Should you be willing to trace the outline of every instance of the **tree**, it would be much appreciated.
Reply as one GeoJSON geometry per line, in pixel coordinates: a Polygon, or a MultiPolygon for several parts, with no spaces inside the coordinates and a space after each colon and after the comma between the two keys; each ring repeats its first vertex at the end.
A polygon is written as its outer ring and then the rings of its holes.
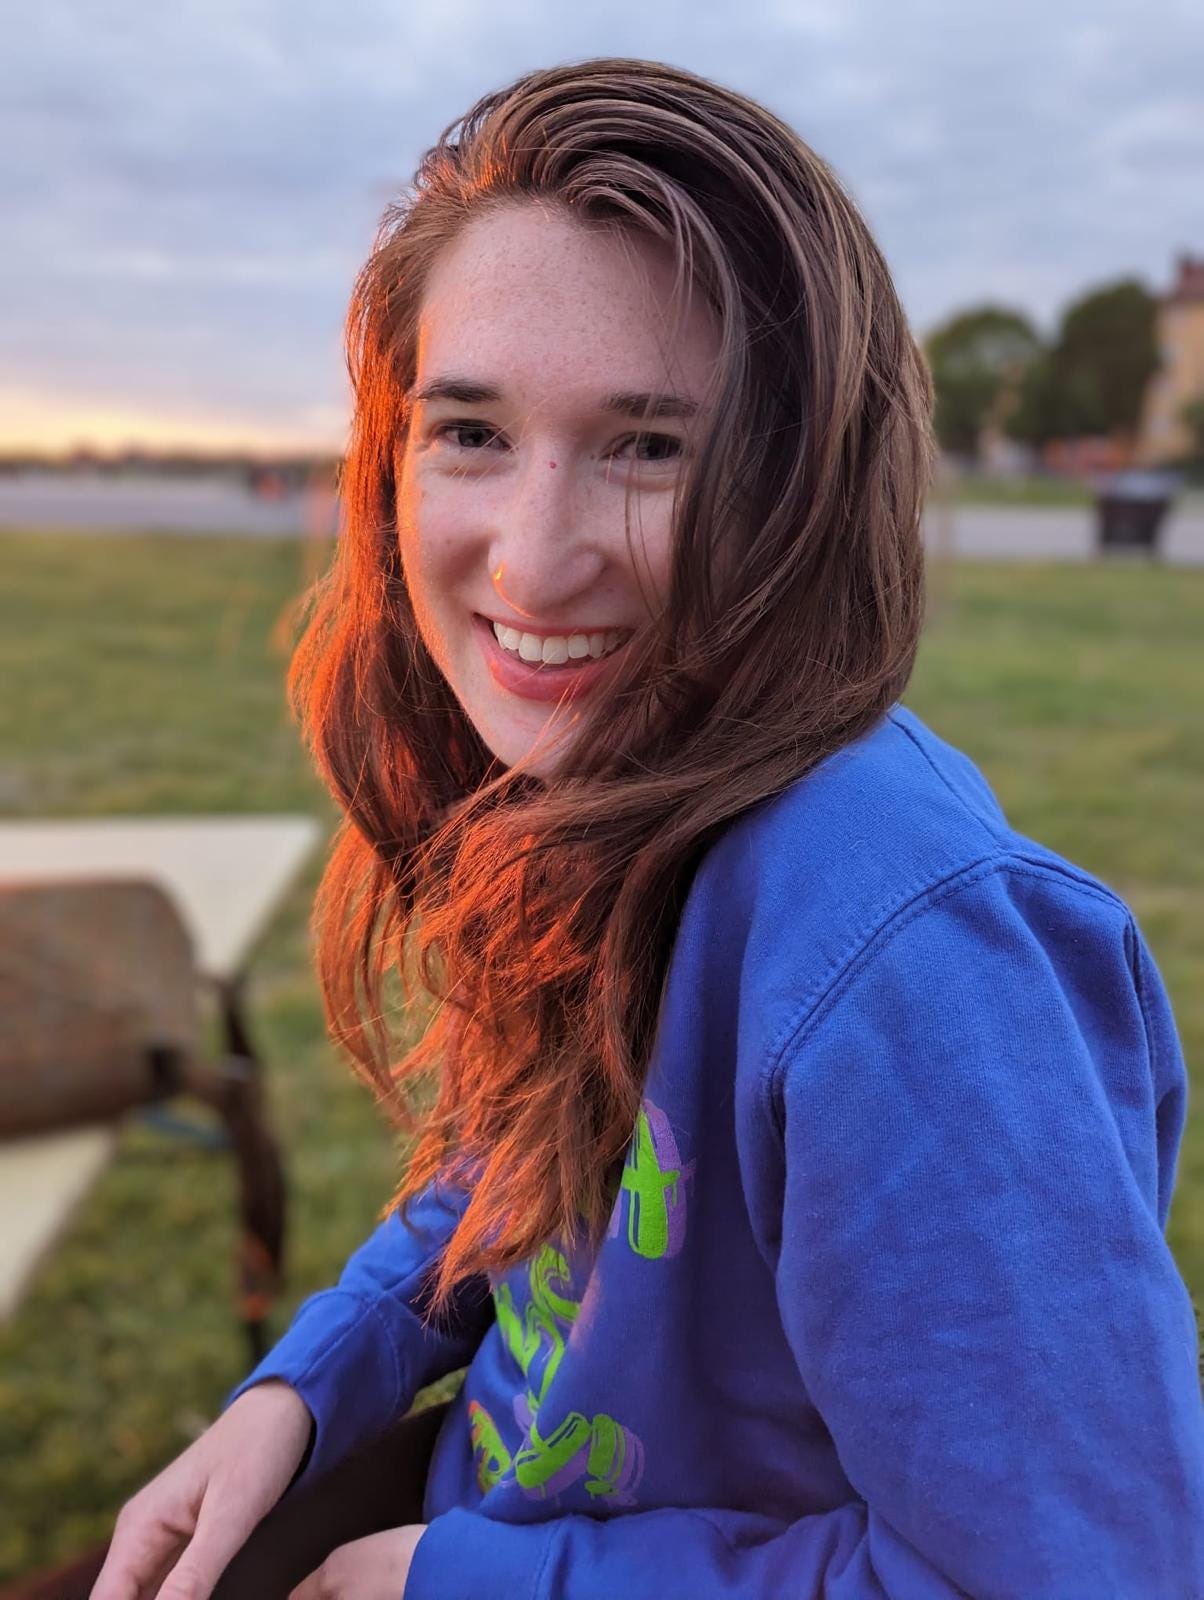
{"type": "Polygon", "coordinates": [[[1035,358],[1023,374],[1018,387],[1015,405],[1005,420],[1003,428],[1010,438],[1038,448],[1055,439],[1071,436],[1077,431],[1050,352],[1045,351],[1035,358]]]}
{"type": "Polygon", "coordinates": [[[1039,356],[1042,344],[1029,319],[1017,311],[993,305],[985,305],[960,312],[931,332],[924,344],[936,391],[934,427],[942,447],[955,454],[976,455],[980,436],[989,421],[999,420],[1007,410],[1027,368],[1039,356]]]}
{"type": "Polygon", "coordinates": [[[1132,433],[1138,426],[1146,387],[1160,364],[1157,342],[1157,300],[1137,279],[1125,279],[1089,292],[1065,309],[1058,334],[1047,358],[1031,367],[1021,385],[1017,407],[1005,425],[1010,436],[1038,445],[1059,437],[1132,433]]]}

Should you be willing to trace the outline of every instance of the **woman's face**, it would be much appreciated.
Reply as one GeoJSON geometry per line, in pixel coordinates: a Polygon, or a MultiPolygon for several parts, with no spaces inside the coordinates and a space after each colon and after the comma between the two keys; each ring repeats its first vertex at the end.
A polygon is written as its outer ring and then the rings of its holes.
{"type": "Polygon", "coordinates": [[[670,317],[673,259],[653,241],[615,239],[589,233],[571,219],[530,202],[473,222],[439,258],[421,308],[412,415],[397,464],[398,526],[404,575],[424,641],[486,745],[507,767],[527,757],[538,737],[548,736],[530,770],[546,779],[556,764],[551,757],[605,669],[605,658],[662,607],[668,588],[672,494],[702,425],[704,396],[719,350],[718,325],[699,294],[672,345],[670,317]],[[630,413],[646,393],[667,397],[646,424],[630,413]],[[631,547],[625,534],[625,496],[630,496],[631,547]]]}

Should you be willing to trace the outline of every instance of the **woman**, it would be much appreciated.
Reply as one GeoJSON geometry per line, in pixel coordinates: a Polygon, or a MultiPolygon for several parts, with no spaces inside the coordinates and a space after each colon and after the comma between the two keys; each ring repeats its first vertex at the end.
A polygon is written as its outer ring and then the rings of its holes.
{"type": "Polygon", "coordinates": [[[438,1600],[511,1596],[1133,1597],[1204,1595],[1204,1438],[1192,1304],[1163,1237],[1187,1101],[1185,1067],[1165,989],[1128,906],[1103,882],[1011,828],[978,768],[901,705],[923,626],[921,507],[933,460],[930,383],[877,247],[828,168],[768,110],[718,85],[656,62],[604,59],[533,73],[481,101],[428,152],[408,202],[390,210],[355,290],[347,328],[355,401],[340,547],[294,664],[291,685],[316,760],[346,814],[316,908],[320,970],[331,1028],[392,1117],[419,1135],[398,1194],[335,1287],[313,1297],[207,1433],[124,1508],[94,1600],[211,1594],[246,1594],[438,1600]],[[387,982],[434,1000],[420,1041],[394,1061],[387,982]],[[419,1389],[467,1364],[465,1385],[445,1411],[398,1424],[419,1389]]]}

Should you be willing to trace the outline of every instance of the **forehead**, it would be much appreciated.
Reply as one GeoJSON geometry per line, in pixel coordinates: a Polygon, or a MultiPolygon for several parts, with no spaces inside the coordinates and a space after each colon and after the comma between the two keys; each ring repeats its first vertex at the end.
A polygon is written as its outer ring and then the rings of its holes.
{"type": "Polygon", "coordinates": [[[695,292],[676,325],[672,295],[675,263],[667,248],[637,235],[617,236],[587,229],[559,211],[532,203],[505,209],[470,223],[435,262],[420,308],[416,384],[451,370],[495,385],[508,394],[569,400],[609,389],[656,388],[671,378],[678,389],[700,399],[712,374],[718,350],[718,329],[702,296],[695,292]]]}

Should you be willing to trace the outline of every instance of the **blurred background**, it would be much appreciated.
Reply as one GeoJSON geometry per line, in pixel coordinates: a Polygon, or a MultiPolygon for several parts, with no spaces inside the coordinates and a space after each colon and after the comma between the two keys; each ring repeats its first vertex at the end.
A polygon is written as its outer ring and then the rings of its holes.
{"type": "Polygon", "coordinates": [[[391,1191],[397,1154],[382,1119],[325,1040],[306,923],[334,813],[302,753],[282,695],[297,596],[330,559],[349,409],[340,335],[348,296],[382,211],[440,131],[482,93],[533,67],[609,54],[658,58],[716,78],[765,102],[835,167],[879,240],[936,379],[942,467],[927,510],[932,616],[907,702],[982,766],[1015,826],[1102,877],[1133,906],[1169,988],[1194,1084],[1168,1238],[1195,1303],[1204,1296],[1204,866],[1204,10],[1179,0],[982,3],[794,0],[789,6],[621,2],[577,13],[546,0],[411,7],[360,1],[181,0],[174,6],[53,0],[9,17],[0,68],[0,148],[7,245],[0,255],[0,812],[0,1117],[0,1579],[38,1593],[32,1580],[104,1541],[121,1502],[198,1434],[302,1296],[331,1282],[391,1191]]]}

